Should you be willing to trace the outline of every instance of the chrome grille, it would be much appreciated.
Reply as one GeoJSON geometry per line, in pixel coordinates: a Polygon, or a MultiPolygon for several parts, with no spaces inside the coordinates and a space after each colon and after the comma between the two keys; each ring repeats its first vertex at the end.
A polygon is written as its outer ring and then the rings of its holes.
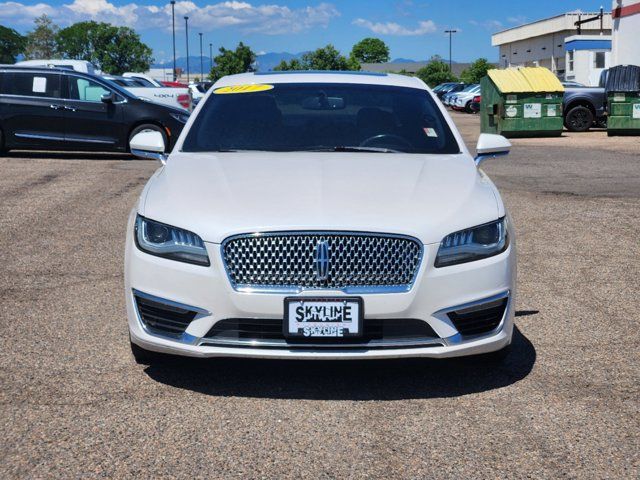
{"type": "Polygon", "coordinates": [[[396,235],[332,232],[265,233],[235,236],[223,241],[222,254],[230,281],[235,288],[298,290],[327,288],[349,291],[382,289],[390,291],[405,291],[410,288],[417,273],[422,255],[422,245],[414,238],[396,235]],[[328,245],[328,271],[322,261],[326,259],[322,253],[328,245]]]}

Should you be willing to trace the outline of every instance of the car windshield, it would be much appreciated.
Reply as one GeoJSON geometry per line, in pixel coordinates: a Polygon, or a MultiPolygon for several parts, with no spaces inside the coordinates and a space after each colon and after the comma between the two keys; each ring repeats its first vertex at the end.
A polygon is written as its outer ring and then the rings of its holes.
{"type": "Polygon", "coordinates": [[[278,83],[274,85],[216,89],[207,101],[193,123],[181,149],[188,152],[253,150],[264,151],[358,151],[388,153],[394,152],[419,153],[459,153],[460,149],[447,123],[429,93],[424,89],[375,85],[327,83],[323,84],[300,83],[278,83]]]}
{"type": "Polygon", "coordinates": [[[471,92],[476,90],[479,89],[479,85],[475,84],[473,84],[466,87],[461,91],[464,92],[471,92]]]}

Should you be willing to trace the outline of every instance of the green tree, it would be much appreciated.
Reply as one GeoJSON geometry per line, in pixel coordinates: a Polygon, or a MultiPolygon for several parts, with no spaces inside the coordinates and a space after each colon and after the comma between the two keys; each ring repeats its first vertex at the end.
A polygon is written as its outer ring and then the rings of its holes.
{"type": "Polygon", "coordinates": [[[441,83],[457,81],[457,77],[450,71],[448,64],[443,61],[439,56],[432,56],[426,66],[420,69],[416,72],[416,76],[418,77],[431,87],[433,87],[441,83]]]}
{"type": "Polygon", "coordinates": [[[256,59],[256,55],[249,47],[240,42],[235,50],[230,50],[220,46],[219,51],[221,53],[214,58],[214,65],[209,76],[211,80],[215,81],[227,75],[249,72],[254,71],[254,66],[256,59]]]}
{"type": "Polygon", "coordinates": [[[301,61],[297,59],[292,59],[288,62],[285,60],[281,60],[281,62],[276,66],[274,68],[275,71],[299,70],[304,70],[301,61]]]}
{"type": "Polygon", "coordinates": [[[489,69],[496,68],[491,64],[489,63],[487,59],[483,58],[479,58],[470,65],[469,68],[463,70],[460,78],[463,82],[472,84],[479,83],[482,78],[486,75],[489,69]]]}
{"type": "Polygon", "coordinates": [[[0,64],[2,63],[11,64],[15,62],[17,55],[23,52],[26,42],[26,38],[13,29],[0,25],[0,64]]]}
{"type": "Polygon", "coordinates": [[[26,59],[50,59],[54,57],[56,52],[56,35],[59,29],[47,15],[44,14],[34,20],[35,28],[27,34],[24,54],[26,59]]]}
{"type": "Polygon", "coordinates": [[[354,45],[351,52],[351,56],[361,63],[383,63],[389,61],[389,48],[385,43],[385,42],[377,38],[373,38],[369,37],[362,40],[354,45]]]}
{"type": "Polygon", "coordinates": [[[59,31],[56,37],[58,48],[58,53],[65,58],[89,61],[107,73],[120,74],[129,71],[144,71],[148,70],[153,59],[151,48],[142,42],[138,34],[129,27],[117,27],[107,23],[89,21],[76,23],[59,31]]]}
{"type": "Polygon", "coordinates": [[[352,57],[348,58],[342,55],[333,45],[330,44],[314,51],[305,53],[300,60],[294,59],[289,62],[282,61],[274,70],[331,70],[335,71],[354,70],[360,70],[360,66],[357,60],[352,57]]]}

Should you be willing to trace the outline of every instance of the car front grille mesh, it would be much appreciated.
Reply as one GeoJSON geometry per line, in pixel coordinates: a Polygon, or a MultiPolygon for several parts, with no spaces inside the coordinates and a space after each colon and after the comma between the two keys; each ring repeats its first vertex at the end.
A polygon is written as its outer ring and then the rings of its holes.
{"type": "Polygon", "coordinates": [[[228,275],[234,288],[250,287],[255,288],[318,288],[345,289],[350,287],[379,288],[392,287],[409,288],[414,280],[422,255],[422,245],[415,239],[409,237],[379,234],[324,232],[299,233],[295,232],[245,235],[233,237],[223,242],[222,252],[228,275]],[[324,273],[318,261],[318,248],[323,242],[326,246],[328,264],[324,273]]]}

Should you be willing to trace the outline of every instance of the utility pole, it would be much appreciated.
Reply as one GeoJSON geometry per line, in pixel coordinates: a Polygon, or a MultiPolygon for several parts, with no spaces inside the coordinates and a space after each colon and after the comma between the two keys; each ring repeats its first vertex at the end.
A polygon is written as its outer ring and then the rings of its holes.
{"type": "Polygon", "coordinates": [[[451,73],[452,71],[452,34],[457,33],[457,30],[453,29],[449,29],[451,30],[445,30],[444,33],[448,33],[449,35],[449,69],[451,73]]]}
{"type": "Polygon", "coordinates": [[[204,72],[203,67],[203,42],[202,44],[203,38],[203,33],[199,32],[200,48],[200,68],[201,66],[200,73],[200,81],[203,81],[204,72]]]}
{"type": "Polygon", "coordinates": [[[176,65],[176,50],[175,27],[175,0],[171,0],[170,5],[171,3],[172,17],[172,30],[173,52],[173,73],[172,77],[174,82],[177,80],[176,65]]]}
{"type": "Polygon", "coordinates": [[[190,80],[189,75],[190,77],[189,58],[189,44],[188,25],[188,21],[189,17],[184,15],[186,34],[186,53],[187,61],[186,65],[187,69],[187,82],[188,84],[190,80]]]}

